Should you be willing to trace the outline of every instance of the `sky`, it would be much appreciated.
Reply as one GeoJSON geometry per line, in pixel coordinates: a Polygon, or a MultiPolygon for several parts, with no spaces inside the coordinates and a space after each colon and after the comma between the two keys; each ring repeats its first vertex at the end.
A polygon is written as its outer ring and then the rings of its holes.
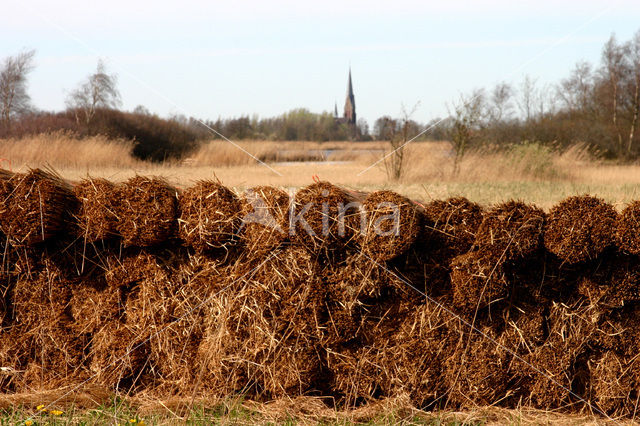
{"type": "Polygon", "coordinates": [[[504,81],[517,87],[528,74],[541,86],[550,85],[567,76],[578,61],[598,62],[603,44],[614,33],[619,40],[629,40],[640,28],[640,1],[546,1],[378,1],[240,1],[154,1],[114,0],[99,2],[76,1],[23,0],[4,3],[0,15],[0,59],[27,49],[36,49],[35,68],[29,79],[29,93],[36,108],[47,110],[64,110],[66,95],[94,70],[99,58],[105,61],[108,71],[117,74],[123,109],[132,110],[139,104],[162,116],[177,114],[205,119],[245,116],[271,117],[301,106],[314,112],[333,111],[334,103],[343,111],[348,72],[351,66],[357,113],[372,125],[375,119],[386,114],[395,116],[419,103],[412,118],[423,123],[447,115],[449,106],[463,94],[504,81]]]}

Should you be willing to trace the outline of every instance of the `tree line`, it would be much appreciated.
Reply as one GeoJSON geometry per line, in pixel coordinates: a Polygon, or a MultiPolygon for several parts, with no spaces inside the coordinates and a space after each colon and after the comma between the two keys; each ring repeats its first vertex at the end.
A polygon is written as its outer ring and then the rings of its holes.
{"type": "Polygon", "coordinates": [[[562,147],[578,142],[588,144],[603,155],[613,158],[634,159],[640,155],[639,115],[640,93],[640,30],[629,41],[618,41],[613,34],[603,47],[599,64],[579,61],[568,76],[556,84],[539,85],[536,79],[527,76],[517,85],[502,82],[489,89],[477,89],[462,95],[448,106],[448,115],[423,124],[413,119],[415,107],[409,112],[403,107],[400,117],[386,116],[378,118],[370,129],[366,120],[360,119],[354,127],[336,120],[330,112],[315,113],[303,108],[292,110],[276,117],[243,116],[216,120],[179,116],[162,118],[150,113],[143,105],[130,112],[119,111],[121,100],[116,76],[108,72],[104,63],[99,60],[96,70],[67,95],[65,112],[39,112],[32,104],[27,90],[28,76],[33,69],[35,51],[25,51],[5,59],[0,66],[0,137],[20,137],[28,134],[59,130],[67,130],[80,136],[100,133],[109,136],[127,138],[137,141],[135,154],[143,158],[158,160],[183,154],[197,145],[199,141],[225,137],[230,139],[291,140],[327,141],[332,140],[388,140],[394,146],[399,146],[418,135],[418,140],[446,140],[451,142],[457,160],[468,150],[479,145],[490,145],[498,148],[528,141],[562,147]]]}

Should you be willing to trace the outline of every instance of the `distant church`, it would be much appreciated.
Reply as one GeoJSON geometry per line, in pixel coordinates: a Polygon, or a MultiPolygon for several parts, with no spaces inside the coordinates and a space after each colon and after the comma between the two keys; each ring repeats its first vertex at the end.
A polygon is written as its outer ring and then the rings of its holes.
{"type": "Polygon", "coordinates": [[[334,105],[334,119],[339,123],[345,123],[355,127],[356,121],[355,100],[353,90],[351,73],[351,69],[349,67],[348,84],[346,98],[344,108],[344,112],[341,118],[338,114],[337,104],[334,105]]]}

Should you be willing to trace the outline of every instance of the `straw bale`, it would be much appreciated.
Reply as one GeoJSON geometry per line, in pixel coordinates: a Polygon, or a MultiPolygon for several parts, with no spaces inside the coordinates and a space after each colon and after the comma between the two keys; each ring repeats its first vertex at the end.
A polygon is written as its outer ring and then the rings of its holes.
{"type": "Polygon", "coordinates": [[[489,405],[494,404],[498,401],[504,402],[511,394],[508,384],[511,354],[490,340],[485,335],[495,340],[499,337],[490,327],[484,327],[480,330],[482,335],[474,331],[470,336],[467,331],[460,333],[453,355],[447,358],[445,362],[444,380],[449,390],[447,397],[455,406],[467,407],[477,405],[489,405]]]}
{"type": "Polygon", "coordinates": [[[576,292],[584,297],[595,307],[605,310],[623,306],[632,302],[640,301],[640,263],[636,257],[634,257],[619,254],[609,257],[589,268],[583,268],[584,272],[577,280],[576,292]]]}
{"type": "Polygon", "coordinates": [[[634,255],[640,255],[640,201],[633,201],[626,206],[622,211],[618,219],[615,236],[616,236],[617,245],[621,251],[634,255]]]}
{"type": "Polygon", "coordinates": [[[149,360],[154,365],[157,376],[156,380],[163,389],[189,390],[197,375],[196,362],[197,352],[205,331],[207,308],[211,297],[224,286],[224,268],[214,262],[198,259],[191,264],[181,264],[179,269],[166,271],[158,270],[144,279],[132,290],[127,299],[126,322],[136,334],[150,333],[149,346],[149,360]]]}
{"type": "Polygon", "coordinates": [[[389,371],[392,378],[390,388],[386,391],[390,395],[397,395],[408,394],[415,407],[429,407],[441,400],[448,390],[444,377],[446,360],[452,356],[455,347],[453,343],[460,325],[456,318],[441,307],[431,303],[427,303],[409,311],[392,338],[392,344],[387,347],[383,354],[382,364],[385,370],[389,371]]]}
{"type": "Polygon", "coordinates": [[[234,242],[242,220],[240,201],[234,192],[220,183],[212,181],[200,181],[180,195],[179,202],[180,216],[178,220],[180,238],[188,245],[199,251],[228,248],[234,242]]]}
{"type": "Polygon", "coordinates": [[[240,232],[240,238],[249,252],[259,254],[267,253],[281,245],[287,238],[289,234],[289,226],[290,198],[288,193],[281,189],[269,186],[258,186],[249,189],[244,195],[242,202],[242,224],[240,232]]]}
{"type": "Polygon", "coordinates": [[[536,252],[541,246],[545,214],[540,208],[513,200],[495,206],[485,212],[483,220],[476,234],[475,245],[483,252],[497,259],[510,260],[526,257],[536,252]]]}
{"type": "Polygon", "coordinates": [[[115,213],[118,218],[117,229],[125,246],[132,246],[147,247],[162,243],[173,237],[175,233],[177,213],[177,191],[161,178],[153,177],[153,178],[138,176],[128,180],[117,188],[116,195],[117,202],[115,206],[115,213]]]}
{"type": "Polygon", "coordinates": [[[211,298],[207,315],[207,328],[199,350],[199,359],[203,366],[204,383],[224,394],[241,390],[267,398],[279,396],[302,394],[314,388],[321,370],[321,363],[318,345],[324,298],[324,291],[319,275],[319,268],[311,255],[301,247],[291,246],[274,251],[267,259],[248,263],[240,262],[228,272],[228,286],[211,298]]]}
{"type": "Polygon", "coordinates": [[[421,233],[424,222],[424,210],[408,199],[394,192],[385,190],[371,193],[367,195],[362,204],[363,210],[362,214],[366,217],[366,224],[358,238],[360,247],[363,253],[377,261],[386,261],[394,258],[406,252],[416,241],[421,233]]]}
{"type": "Polygon", "coordinates": [[[139,336],[126,325],[119,321],[109,321],[93,334],[91,347],[89,355],[89,370],[92,375],[92,382],[114,389],[119,388],[133,388],[140,384],[148,368],[148,362],[149,346],[144,336],[139,336]]]}
{"type": "Polygon", "coordinates": [[[637,415],[638,399],[637,391],[640,387],[640,365],[637,358],[637,354],[631,357],[623,357],[612,351],[606,351],[597,359],[590,363],[591,388],[594,401],[601,410],[611,416],[618,417],[629,417],[637,415]]]}
{"type": "Polygon", "coordinates": [[[463,254],[470,250],[475,240],[477,231],[483,219],[483,210],[481,206],[463,197],[453,197],[446,200],[435,200],[425,206],[426,219],[425,232],[425,237],[429,242],[430,246],[436,246],[442,250],[446,249],[451,252],[451,257],[463,254]]]}
{"type": "Polygon", "coordinates": [[[622,356],[629,358],[636,356],[640,351],[640,307],[636,305],[630,305],[602,314],[599,319],[597,329],[593,338],[594,342],[606,350],[614,351],[622,356]]]}
{"type": "Polygon", "coordinates": [[[116,320],[122,319],[124,315],[124,305],[123,303],[125,296],[123,288],[92,285],[88,284],[76,287],[72,291],[72,296],[70,302],[70,309],[73,323],[69,326],[78,333],[93,333],[100,329],[107,323],[116,320]]]}
{"type": "Polygon", "coordinates": [[[536,408],[548,409],[580,403],[571,392],[585,396],[588,389],[588,368],[587,363],[599,316],[599,314],[588,305],[578,301],[572,304],[553,303],[548,314],[548,336],[544,343],[536,348],[532,353],[524,355],[521,359],[514,359],[513,368],[514,382],[518,383],[519,390],[525,402],[536,408]]]}
{"type": "Polygon", "coordinates": [[[615,244],[615,230],[618,224],[618,214],[611,204],[607,203],[601,199],[586,195],[570,197],[553,207],[548,216],[547,224],[544,235],[544,245],[551,252],[567,263],[575,263],[597,258],[609,247],[615,244]]]}
{"type": "Polygon", "coordinates": [[[327,182],[317,182],[299,190],[294,198],[290,223],[290,239],[294,242],[304,246],[314,253],[324,253],[331,250],[340,249],[353,242],[361,228],[361,218],[357,195],[327,182]]]}
{"type": "Polygon", "coordinates": [[[399,272],[395,272],[377,263],[367,256],[359,253],[350,256],[343,262],[326,266],[322,273],[326,296],[325,306],[327,311],[327,322],[323,335],[323,346],[334,346],[338,344],[344,344],[362,335],[365,320],[375,314],[381,299],[393,304],[407,303],[412,304],[420,304],[425,302],[424,298],[402,279],[399,272]]]}
{"type": "Polygon", "coordinates": [[[18,384],[18,391],[31,391],[39,389],[55,389],[65,386],[69,386],[80,382],[87,377],[87,371],[84,364],[84,356],[89,344],[88,336],[77,334],[64,325],[56,324],[44,324],[33,331],[18,327],[16,331],[22,334],[19,340],[19,350],[29,354],[29,360],[25,367],[18,384]]]}
{"type": "Polygon", "coordinates": [[[71,186],[56,175],[39,169],[35,169],[25,174],[14,174],[9,181],[2,182],[2,191],[3,197],[0,203],[0,229],[13,245],[32,245],[46,240],[63,231],[71,231],[74,224],[70,216],[77,207],[77,200],[74,195],[71,186]]]}
{"type": "MultiPolygon", "coordinates": [[[[422,343],[427,343],[429,330],[423,329],[410,329],[411,326],[424,326],[426,322],[421,322],[414,313],[423,308],[396,300],[381,300],[368,306],[362,317],[359,332],[354,340],[343,344],[326,346],[327,367],[331,373],[331,388],[342,406],[350,407],[410,389],[410,383],[400,384],[401,381],[415,378],[410,366],[400,365],[410,357],[412,351],[423,347],[422,343]],[[405,337],[411,335],[411,341],[404,341],[396,339],[401,329],[405,337]],[[426,342],[420,342],[418,336],[424,338],[426,342]]],[[[435,347],[411,362],[428,361],[435,347]]],[[[434,371],[430,370],[420,372],[425,378],[434,371]]],[[[418,390],[416,397],[425,396],[418,390]]],[[[432,368],[424,364],[419,365],[424,368],[432,368]]]]}
{"type": "Polygon", "coordinates": [[[8,181],[13,177],[15,173],[11,171],[5,169],[1,169],[0,167],[0,181],[8,181]]]}
{"type": "Polygon", "coordinates": [[[85,178],[74,187],[74,192],[80,203],[80,207],[78,211],[77,217],[79,236],[89,243],[98,241],[117,236],[117,231],[118,217],[116,214],[116,206],[118,199],[117,186],[108,180],[100,178],[85,178]]]}
{"type": "Polygon", "coordinates": [[[118,288],[122,287],[128,290],[136,284],[149,277],[153,277],[157,273],[161,273],[162,270],[157,257],[145,251],[133,251],[120,256],[109,256],[106,260],[106,270],[104,275],[107,285],[114,288],[118,288]]]}
{"type": "Polygon", "coordinates": [[[70,319],[67,311],[71,297],[71,285],[63,275],[62,271],[47,261],[44,269],[31,277],[21,278],[16,282],[13,292],[14,323],[28,329],[35,329],[44,324],[54,324],[69,323],[70,319]]]}
{"type": "Polygon", "coordinates": [[[20,376],[19,372],[22,371],[28,360],[27,353],[20,351],[20,336],[14,332],[9,328],[0,328],[0,366],[10,370],[4,371],[0,371],[0,393],[4,393],[15,392],[20,376]]]}
{"type": "Polygon", "coordinates": [[[479,310],[484,310],[494,304],[505,300],[509,294],[511,285],[502,264],[497,262],[493,256],[486,256],[479,252],[471,252],[457,257],[452,262],[451,282],[453,293],[453,304],[460,313],[473,314],[479,310]]]}

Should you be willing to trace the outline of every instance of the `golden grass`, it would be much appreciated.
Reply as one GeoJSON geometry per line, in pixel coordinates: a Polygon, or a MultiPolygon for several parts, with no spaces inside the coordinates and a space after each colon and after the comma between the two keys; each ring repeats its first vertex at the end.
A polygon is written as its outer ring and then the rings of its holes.
{"type": "Polygon", "coordinates": [[[412,198],[426,201],[454,196],[464,196],[479,203],[488,204],[513,199],[522,199],[547,209],[566,196],[587,193],[602,197],[621,208],[627,203],[640,197],[640,164],[621,165],[599,161],[588,155],[584,147],[575,146],[560,155],[537,145],[517,147],[508,152],[488,150],[469,152],[462,161],[460,174],[453,176],[453,156],[448,142],[413,142],[406,146],[405,174],[399,182],[388,179],[382,155],[390,150],[386,142],[298,142],[242,141],[234,145],[225,141],[210,141],[184,160],[155,164],[140,161],[130,156],[131,142],[111,141],[100,136],[81,140],[59,133],[16,140],[0,140],[0,159],[2,167],[21,172],[29,167],[52,166],[68,179],[78,180],[89,175],[121,182],[137,174],[163,176],[176,186],[188,186],[201,179],[218,177],[225,185],[243,189],[257,185],[271,185],[294,188],[312,183],[315,176],[350,188],[366,190],[390,189],[412,198]],[[266,162],[268,167],[255,159],[266,162]]]}
{"type": "Polygon", "coordinates": [[[2,168],[23,168],[27,166],[39,167],[50,165],[58,169],[64,170],[68,169],[89,170],[97,168],[110,167],[128,168],[140,166],[141,162],[130,155],[132,143],[124,140],[110,140],[102,136],[96,136],[83,139],[79,139],[62,132],[45,134],[19,139],[10,139],[0,140],[0,159],[2,168]]]}

